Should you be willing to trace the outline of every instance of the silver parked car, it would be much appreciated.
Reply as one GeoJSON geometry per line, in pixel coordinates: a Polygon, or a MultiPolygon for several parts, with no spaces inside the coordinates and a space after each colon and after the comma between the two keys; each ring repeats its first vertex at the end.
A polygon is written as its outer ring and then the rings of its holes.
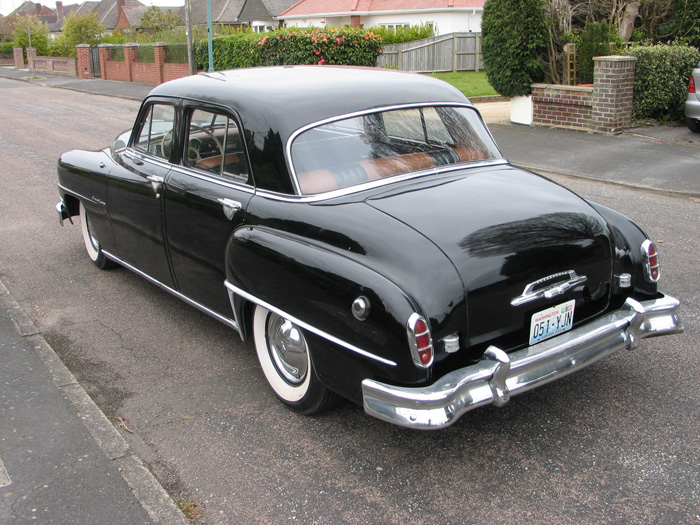
{"type": "Polygon", "coordinates": [[[700,89],[700,62],[693,71],[690,78],[687,99],[685,105],[685,115],[688,128],[693,132],[700,133],[700,92],[697,91],[700,89]]]}

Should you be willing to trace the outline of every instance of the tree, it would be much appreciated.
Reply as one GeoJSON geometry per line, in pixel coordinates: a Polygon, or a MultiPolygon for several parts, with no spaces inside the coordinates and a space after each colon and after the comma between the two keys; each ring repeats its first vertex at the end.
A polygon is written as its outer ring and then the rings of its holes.
{"type": "Polygon", "coordinates": [[[75,46],[79,44],[87,44],[91,46],[96,46],[100,41],[100,36],[105,30],[104,25],[100,22],[96,13],[82,15],[75,13],[71,13],[66,17],[63,29],[63,36],[66,45],[70,48],[72,53],[75,53],[75,46]]]}
{"type": "Polygon", "coordinates": [[[141,17],[141,22],[138,28],[151,30],[155,32],[169,31],[178,26],[183,25],[183,21],[169,9],[165,10],[161,10],[156,6],[150,6],[141,17]]]}
{"type": "Polygon", "coordinates": [[[544,59],[549,40],[548,24],[544,7],[543,0],[486,0],[482,21],[482,43],[484,67],[489,82],[497,92],[507,97],[529,94],[531,90],[530,84],[544,80],[544,59]]]}
{"type": "Polygon", "coordinates": [[[16,46],[25,48],[30,47],[35,47],[38,55],[45,55],[48,49],[49,31],[48,26],[33,16],[27,17],[18,17],[14,29],[14,41],[16,46]]]}

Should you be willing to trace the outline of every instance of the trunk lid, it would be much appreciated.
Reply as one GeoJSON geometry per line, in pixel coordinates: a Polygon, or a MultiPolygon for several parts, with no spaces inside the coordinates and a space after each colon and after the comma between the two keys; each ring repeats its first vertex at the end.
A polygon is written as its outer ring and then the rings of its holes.
{"type": "MultiPolygon", "coordinates": [[[[450,260],[461,277],[467,298],[468,324],[461,336],[467,337],[470,349],[484,348],[492,344],[509,351],[530,344],[532,316],[575,299],[574,326],[601,313],[608,305],[612,275],[611,244],[606,222],[588,203],[568,190],[539,176],[506,165],[481,169],[474,168],[419,180],[384,192],[367,199],[368,204],[412,228],[434,243],[450,260]]],[[[406,254],[417,258],[421,254],[406,254]]]]}

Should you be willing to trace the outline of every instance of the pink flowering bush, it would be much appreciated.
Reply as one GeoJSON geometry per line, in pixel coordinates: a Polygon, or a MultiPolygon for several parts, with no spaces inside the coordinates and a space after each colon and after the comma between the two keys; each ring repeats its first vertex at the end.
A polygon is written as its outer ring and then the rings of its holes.
{"type": "Polygon", "coordinates": [[[370,66],[376,66],[378,56],[381,52],[381,38],[369,31],[356,28],[284,28],[268,34],[258,42],[261,60],[263,65],[326,64],[370,66]]]}

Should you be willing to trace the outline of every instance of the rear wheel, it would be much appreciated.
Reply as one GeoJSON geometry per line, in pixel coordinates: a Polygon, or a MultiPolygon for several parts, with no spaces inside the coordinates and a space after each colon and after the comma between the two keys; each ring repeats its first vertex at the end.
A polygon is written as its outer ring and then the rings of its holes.
{"type": "Polygon", "coordinates": [[[91,228],[89,216],[82,202],[80,202],[80,209],[81,229],[84,242],[87,253],[92,262],[100,269],[109,269],[118,266],[115,262],[107,258],[101,250],[99,242],[91,228]]]}
{"type": "Polygon", "coordinates": [[[316,375],[303,331],[289,320],[258,305],[255,310],[253,322],[255,346],[261,367],[269,384],[278,398],[296,411],[309,415],[321,412],[331,407],[337,400],[337,396],[323,385],[316,375]]]}
{"type": "Polygon", "coordinates": [[[698,133],[700,133],[700,122],[698,119],[688,118],[686,120],[688,129],[693,132],[698,133]]]}

